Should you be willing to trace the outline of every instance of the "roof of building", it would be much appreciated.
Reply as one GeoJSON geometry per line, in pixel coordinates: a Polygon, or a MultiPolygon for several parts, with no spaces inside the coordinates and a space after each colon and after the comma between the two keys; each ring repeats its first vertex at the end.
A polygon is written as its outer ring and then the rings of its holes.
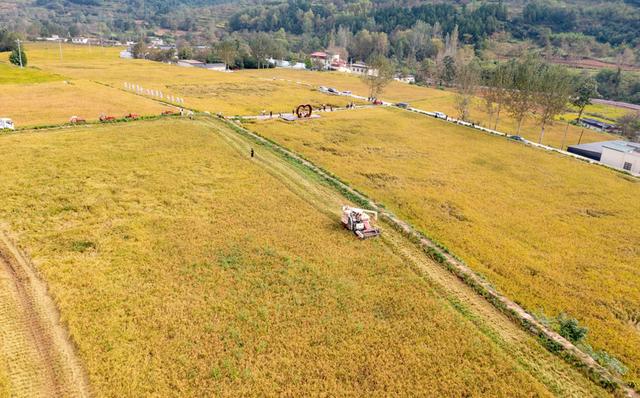
{"type": "Polygon", "coordinates": [[[597,142],[582,144],[568,146],[571,148],[594,152],[598,152],[601,153],[604,145],[606,144],[619,143],[624,143],[624,141],[623,141],[617,140],[619,141],[609,141],[597,142]]]}
{"type": "Polygon", "coordinates": [[[582,118],[579,120],[583,123],[596,127],[603,129],[607,129],[616,127],[615,125],[598,120],[589,118],[582,118]]]}
{"type": "Polygon", "coordinates": [[[195,60],[180,60],[177,62],[181,63],[185,63],[195,65],[204,65],[205,63],[201,61],[195,60]]]}
{"type": "Polygon", "coordinates": [[[328,56],[327,53],[318,51],[318,52],[311,53],[310,56],[313,57],[322,58],[326,58],[328,56]]]}
{"type": "Polygon", "coordinates": [[[603,148],[611,149],[620,152],[627,153],[631,153],[635,152],[640,154],[640,144],[623,141],[612,141],[603,145],[603,148]]]}

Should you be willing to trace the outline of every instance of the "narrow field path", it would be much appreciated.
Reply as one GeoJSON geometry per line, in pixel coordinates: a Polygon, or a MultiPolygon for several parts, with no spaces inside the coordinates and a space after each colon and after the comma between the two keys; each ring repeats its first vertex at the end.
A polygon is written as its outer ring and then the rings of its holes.
{"type": "MultiPolygon", "coordinates": [[[[429,259],[419,247],[389,225],[383,222],[383,233],[381,239],[410,267],[420,274],[438,292],[441,297],[452,305],[470,322],[493,341],[510,356],[516,358],[522,369],[530,373],[546,386],[554,395],[568,397],[608,396],[608,393],[598,387],[580,372],[557,356],[546,350],[537,340],[462,281],[442,266],[429,259]]],[[[242,136],[221,122],[209,120],[212,130],[218,132],[242,156],[248,156],[251,148],[255,148],[256,154],[253,160],[281,181],[289,189],[309,203],[320,212],[334,218],[338,224],[340,217],[340,206],[349,202],[332,187],[321,182],[320,178],[305,169],[283,159],[281,155],[242,136]]]]}
{"type": "Polygon", "coordinates": [[[9,380],[9,392],[11,397],[91,397],[87,376],[75,352],[75,348],[61,322],[57,307],[48,293],[46,284],[39,277],[29,260],[18,248],[4,230],[0,228],[0,358],[4,363],[0,365],[4,367],[9,380]]]}

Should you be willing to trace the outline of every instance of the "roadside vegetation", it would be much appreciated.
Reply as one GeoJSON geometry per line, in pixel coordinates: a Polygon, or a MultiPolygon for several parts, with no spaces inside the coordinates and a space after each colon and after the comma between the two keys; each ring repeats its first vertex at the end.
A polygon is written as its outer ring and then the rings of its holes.
{"type": "Polygon", "coordinates": [[[251,125],[251,129],[296,151],[347,181],[446,246],[504,293],[529,310],[552,317],[565,312],[590,330],[584,342],[622,361],[628,369],[624,377],[636,384],[640,378],[640,339],[637,320],[639,296],[636,286],[640,283],[638,252],[640,231],[634,217],[639,211],[637,199],[638,181],[621,174],[448,123],[393,109],[376,109],[331,114],[306,125],[266,122],[251,125]]]}
{"type": "MultiPolygon", "coordinates": [[[[46,133],[22,133],[0,137],[0,155],[5,163],[0,184],[0,218],[8,224],[47,281],[85,364],[96,396],[184,395],[308,395],[321,390],[331,395],[372,394],[447,395],[453,391],[467,395],[550,396],[557,394],[596,396],[605,394],[551,355],[541,367],[531,368],[497,335],[477,326],[471,311],[452,304],[426,279],[417,273],[382,240],[359,241],[339,227],[334,211],[321,208],[294,193],[261,162],[262,147],[254,159],[236,149],[217,131],[225,125],[202,121],[163,120],[46,133]]],[[[307,181],[310,191],[319,189],[307,181]]]]}

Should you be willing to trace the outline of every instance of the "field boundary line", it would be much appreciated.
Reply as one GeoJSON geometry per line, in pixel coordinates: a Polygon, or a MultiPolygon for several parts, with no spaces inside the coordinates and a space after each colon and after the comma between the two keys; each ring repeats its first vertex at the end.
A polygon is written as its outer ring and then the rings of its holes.
{"type": "Polygon", "coordinates": [[[640,397],[635,390],[626,385],[624,381],[599,364],[591,357],[572,343],[538,320],[519,305],[499,292],[486,280],[466,265],[462,260],[451,254],[447,248],[427,236],[407,222],[401,219],[362,193],[353,188],[336,176],[294,152],[271,140],[236,123],[223,119],[219,119],[241,134],[256,142],[272,149],[284,157],[305,167],[320,177],[349,199],[362,206],[378,212],[381,218],[416,244],[431,258],[436,261],[460,279],[525,330],[536,336],[549,351],[556,353],[566,361],[577,368],[593,381],[609,391],[622,393],[624,396],[636,398],[640,397]]]}
{"type": "MultiPolygon", "coordinates": [[[[25,330],[21,331],[32,344],[36,353],[37,367],[42,371],[37,375],[42,381],[43,387],[48,391],[46,396],[61,397],[93,397],[88,375],[77,353],[77,348],[61,319],[60,312],[54,300],[49,293],[48,286],[31,261],[19,248],[7,231],[6,225],[0,225],[0,263],[9,281],[15,288],[15,300],[19,308],[17,309],[25,319],[24,326],[25,330]]],[[[21,380],[14,380],[10,383],[20,385],[21,380]]]]}

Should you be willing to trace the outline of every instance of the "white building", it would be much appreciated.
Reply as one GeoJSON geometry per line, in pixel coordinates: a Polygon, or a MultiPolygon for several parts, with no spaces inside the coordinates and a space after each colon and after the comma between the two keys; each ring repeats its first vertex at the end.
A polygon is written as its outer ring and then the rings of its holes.
{"type": "Polygon", "coordinates": [[[604,143],[600,161],[605,164],[631,173],[635,175],[640,175],[640,143],[620,142],[604,143]]]}
{"type": "Polygon", "coordinates": [[[305,63],[301,62],[295,62],[270,58],[267,61],[276,67],[281,68],[302,69],[306,69],[306,67],[305,63]]]}
{"type": "Polygon", "coordinates": [[[226,71],[226,65],[223,63],[213,63],[211,64],[196,60],[178,60],[177,63],[178,66],[187,67],[192,67],[199,68],[216,71],[226,71]]]}
{"type": "Polygon", "coordinates": [[[378,71],[379,70],[370,68],[363,62],[354,62],[356,63],[351,63],[349,66],[350,73],[358,74],[359,75],[365,75],[376,76],[378,75],[378,71]]]}
{"type": "Polygon", "coordinates": [[[403,75],[399,75],[395,77],[394,80],[404,83],[409,84],[415,84],[416,80],[415,81],[415,76],[411,75],[401,76],[403,75]]]}
{"type": "Polygon", "coordinates": [[[223,63],[205,63],[203,67],[203,68],[208,70],[219,71],[223,72],[226,71],[226,65],[223,63]]]}
{"type": "Polygon", "coordinates": [[[203,68],[205,64],[204,62],[196,60],[178,60],[177,63],[178,66],[187,67],[198,67],[203,68]]]}
{"type": "Polygon", "coordinates": [[[74,44],[80,44],[84,45],[89,44],[89,38],[83,37],[73,37],[70,41],[74,44]]]}
{"type": "Polygon", "coordinates": [[[120,58],[125,59],[131,59],[133,58],[133,54],[128,50],[125,50],[120,52],[120,58]]]}

